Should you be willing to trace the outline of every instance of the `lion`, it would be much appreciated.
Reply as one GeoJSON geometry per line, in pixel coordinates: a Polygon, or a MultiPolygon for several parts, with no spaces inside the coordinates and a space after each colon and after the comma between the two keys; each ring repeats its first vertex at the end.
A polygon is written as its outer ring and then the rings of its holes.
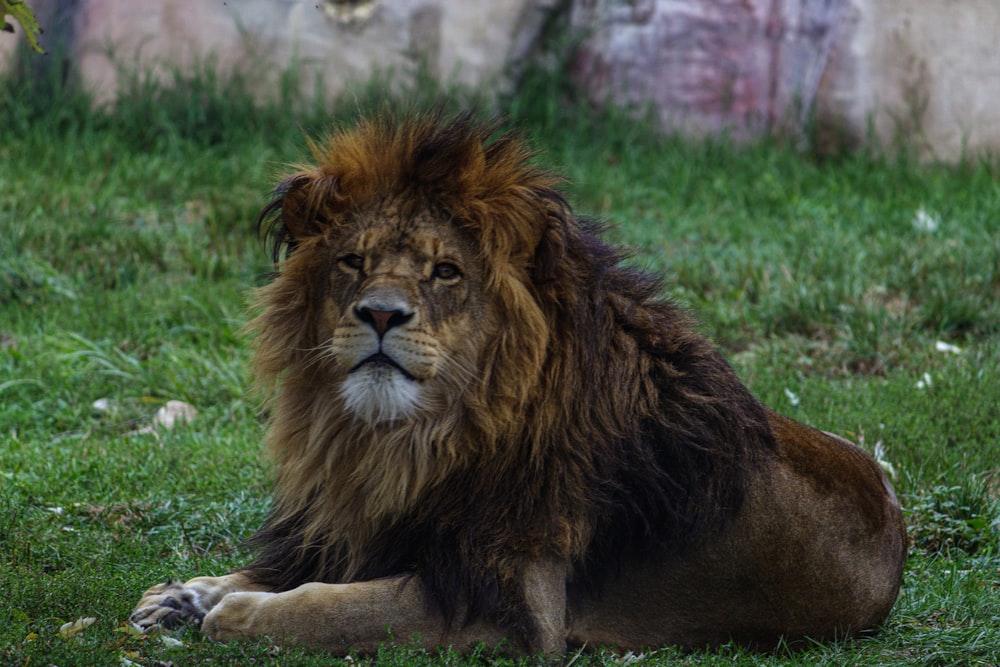
{"type": "Polygon", "coordinates": [[[253,374],[267,397],[268,442],[276,467],[272,509],[254,538],[253,562],[229,574],[155,585],[144,594],[130,619],[142,632],[190,621],[215,640],[263,637],[317,647],[339,654],[373,652],[392,639],[461,650],[498,644],[513,653],[558,655],[581,646],[636,650],[672,645],[694,649],[734,642],[759,649],[870,633],[886,619],[900,590],[907,540],[898,499],[876,460],[846,439],[796,423],[759,403],[685,312],[665,297],[659,279],[624,262],[597,222],[575,215],[561,191],[562,179],[536,166],[528,143],[502,123],[437,112],[395,114],[387,110],[310,144],[314,160],[282,181],[259,223],[270,230],[277,273],[255,296],[253,374]]]}

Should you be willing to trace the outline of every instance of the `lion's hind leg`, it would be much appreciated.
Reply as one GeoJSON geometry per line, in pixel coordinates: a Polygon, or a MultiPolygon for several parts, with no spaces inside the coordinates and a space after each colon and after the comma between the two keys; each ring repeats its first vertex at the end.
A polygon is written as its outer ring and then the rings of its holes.
{"type": "Polygon", "coordinates": [[[200,626],[206,614],[213,608],[228,594],[240,591],[260,591],[262,587],[252,584],[245,575],[236,573],[221,577],[198,577],[183,583],[172,580],[152,586],[145,592],[129,618],[132,625],[142,632],[149,632],[158,629],[172,629],[184,624],[200,626]]]}

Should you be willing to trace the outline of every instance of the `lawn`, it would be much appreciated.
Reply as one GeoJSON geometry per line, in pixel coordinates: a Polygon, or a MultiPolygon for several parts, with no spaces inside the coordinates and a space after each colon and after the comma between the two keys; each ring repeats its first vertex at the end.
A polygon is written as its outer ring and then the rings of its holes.
{"type": "MultiPolygon", "coordinates": [[[[0,494],[0,664],[329,664],[327,656],[261,642],[215,645],[189,630],[166,637],[135,635],[124,622],[142,590],[169,575],[219,574],[247,560],[243,542],[267,512],[270,471],[260,447],[262,425],[247,386],[246,300],[272,268],[254,227],[256,216],[283,165],[305,156],[304,135],[349,120],[378,96],[369,92],[322,110],[284,98],[255,107],[241,84],[200,74],[171,91],[139,80],[113,111],[90,111],[86,98],[49,79],[0,81],[0,494]],[[192,422],[150,432],[153,415],[170,400],[185,401],[198,411],[192,422]]],[[[872,638],[823,644],[797,654],[752,654],[735,647],[684,655],[669,648],[644,655],[643,664],[732,665],[996,665],[1000,654],[1000,163],[979,161],[952,167],[916,164],[903,150],[826,158],[774,141],[750,147],[663,137],[615,112],[596,114],[568,100],[559,81],[537,75],[501,106],[540,149],[539,162],[567,176],[567,193],[579,212],[608,220],[610,235],[631,250],[633,262],[666,276],[670,296],[691,309],[752,390],[769,405],[801,421],[849,436],[884,459],[906,507],[912,545],[901,598],[881,632],[872,638]]],[[[386,648],[378,660],[388,664],[489,662],[488,648],[466,660],[450,653],[428,655],[405,646],[386,648]]],[[[628,663],[601,651],[575,656],[575,665],[628,663]]]]}

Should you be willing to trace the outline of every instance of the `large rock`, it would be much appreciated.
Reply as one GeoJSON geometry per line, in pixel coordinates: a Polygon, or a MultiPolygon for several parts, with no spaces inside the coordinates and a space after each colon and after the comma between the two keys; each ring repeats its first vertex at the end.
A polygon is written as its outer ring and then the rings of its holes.
{"type": "Polygon", "coordinates": [[[1000,154],[1000,59],[997,46],[1000,33],[1000,4],[994,0],[922,0],[918,2],[899,2],[895,0],[852,0],[817,97],[817,113],[820,124],[840,129],[853,144],[870,141],[869,130],[883,143],[901,142],[917,148],[924,159],[952,160],[985,152],[1000,154]]]}
{"type": "MultiPolygon", "coordinates": [[[[1000,30],[1000,3],[995,0],[923,0],[909,3],[892,0],[221,0],[206,2],[171,0],[28,0],[44,28],[43,43],[53,54],[33,62],[58,64],[61,52],[78,65],[84,83],[102,102],[115,98],[123,73],[188,71],[195,66],[244,69],[263,95],[272,95],[290,70],[306,91],[335,95],[352,81],[368,81],[374,72],[391,73],[397,81],[411,77],[420,65],[441,80],[497,89],[510,85],[511,66],[523,64],[541,37],[544,21],[553,12],[568,8],[570,25],[580,37],[572,69],[576,84],[594,101],[650,106],[666,128],[696,134],[726,133],[750,139],[771,131],[799,131],[813,111],[821,127],[833,128],[852,145],[869,141],[893,142],[898,138],[918,148],[924,157],[953,160],[965,154],[1000,151],[1000,63],[995,46],[1000,30]]],[[[0,70],[23,37],[0,34],[0,70]]]]}
{"type": "Polygon", "coordinates": [[[917,149],[923,158],[952,161],[968,154],[1000,151],[1000,60],[997,56],[997,37],[1000,33],[1000,3],[995,0],[923,0],[916,2],[886,0],[573,0],[570,23],[582,36],[574,64],[575,80],[592,100],[651,108],[666,129],[698,134],[728,133],[738,138],[754,138],[776,129],[800,131],[813,112],[822,136],[852,147],[874,140],[888,145],[898,141],[917,149]]]}
{"type": "Polygon", "coordinates": [[[574,61],[574,79],[596,103],[607,101],[640,108],[651,107],[665,128],[687,133],[714,134],[725,132],[739,138],[756,137],[775,128],[800,127],[809,109],[830,52],[837,22],[848,0],[635,0],[574,0],[569,25],[582,36],[574,61]]]}
{"type": "Polygon", "coordinates": [[[249,72],[262,94],[275,90],[284,72],[294,71],[306,91],[335,95],[349,83],[368,80],[377,71],[400,81],[412,76],[420,66],[444,81],[479,86],[504,85],[507,63],[522,61],[541,29],[553,0],[320,0],[236,0],[208,2],[169,0],[34,0],[31,4],[41,18],[65,20],[70,13],[73,26],[66,49],[78,66],[84,83],[101,102],[113,99],[124,75],[149,72],[160,74],[210,65],[224,71],[237,67],[249,72]]]}

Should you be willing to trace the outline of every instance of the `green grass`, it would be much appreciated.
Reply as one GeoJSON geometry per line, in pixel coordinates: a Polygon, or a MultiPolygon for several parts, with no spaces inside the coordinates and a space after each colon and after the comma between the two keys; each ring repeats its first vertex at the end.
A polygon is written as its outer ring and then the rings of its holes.
{"type": "MultiPolygon", "coordinates": [[[[0,105],[4,137],[0,145],[0,664],[195,664],[328,664],[323,654],[253,643],[216,646],[193,632],[178,633],[183,649],[127,632],[122,623],[144,588],[168,575],[219,574],[247,559],[241,544],[266,513],[270,470],[260,452],[261,425],[246,387],[245,295],[271,270],[253,222],[283,164],[303,157],[303,131],[315,132],[376,103],[372,92],[323,112],[287,99],[253,107],[240,80],[223,81],[206,74],[178,79],[179,93],[138,80],[114,112],[90,112],[86,99],[52,79],[6,81],[0,105]],[[200,411],[193,423],[156,436],[135,433],[169,399],[185,400],[200,411]],[[60,626],[85,616],[98,620],[76,636],[60,637],[60,626]],[[108,399],[111,410],[94,409],[97,399],[108,399]]],[[[902,597],[881,633],[873,638],[820,645],[798,655],[758,655],[731,648],[685,655],[664,648],[643,663],[704,665],[997,664],[1000,659],[1000,193],[997,164],[983,162],[956,167],[920,166],[904,157],[870,154],[827,160],[771,142],[743,148],[663,137],[617,113],[593,114],[567,102],[559,82],[536,75],[504,105],[515,123],[538,143],[542,163],[564,173],[578,212],[608,219],[613,237],[633,250],[633,261],[665,275],[672,296],[691,308],[758,397],[796,419],[854,437],[871,450],[880,442],[907,510],[913,541],[902,597]],[[961,348],[958,353],[937,351],[938,340],[961,348]]],[[[385,649],[380,664],[484,663],[494,659],[488,650],[466,659],[403,648],[385,649]]],[[[574,665],[614,664],[612,655],[576,656],[574,665]]]]}

